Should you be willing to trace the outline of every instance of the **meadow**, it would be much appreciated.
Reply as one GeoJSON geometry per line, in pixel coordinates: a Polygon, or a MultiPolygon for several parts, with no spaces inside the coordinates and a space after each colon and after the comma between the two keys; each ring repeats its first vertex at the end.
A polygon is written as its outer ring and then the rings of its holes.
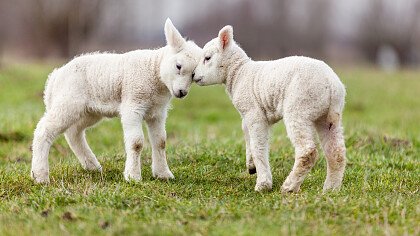
{"type": "Polygon", "coordinates": [[[336,71],[347,87],[347,95],[344,121],[348,163],[341,191],[322,194],[322,187],[326,174],[326,161],[322,156],[308,176],[297,194],[283,194],[280,190],[281,185],[293,165],[293,150],[281,121],[272,130],[270,160],[274,182],[273,191],[266,193],[254,193],[256,175],[249,175],[245,165],[245,148],[239,116],[229,100],[222,86],[204,87],[193,86],[186,99],[173,101],[167,124],[167,153],[169,166],[177,179],[169,181],[154,180],[151,173],[151,149],[147,143],[142,155],[142,183],[125,183],[122,173],[125,159],[121,125],[118,119],[105,120],[87,132],[87,140],[104,168],[102,173],[89,172],[82,169],[62,136],[57,140],[50,151],[50,185],[35,185],[29,176],[31,159],[30,146],[34,128],[44,111],[42,93],[45,81],[54,66],[37,64],[4,66],[0,71],[0,235],[77,235],[98,234],[111,235],[130,234],[153,235],[336,235],[420,235],[420,71],[404,70],[390,74],[371,68],[339,67],[336,71]]]}

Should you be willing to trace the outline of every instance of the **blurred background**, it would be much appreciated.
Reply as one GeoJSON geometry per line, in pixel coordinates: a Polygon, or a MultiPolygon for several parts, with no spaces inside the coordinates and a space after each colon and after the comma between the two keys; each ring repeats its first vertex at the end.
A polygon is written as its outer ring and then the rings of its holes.
{"type": "Polygon", "coordinates": [[[99,51],[123,52],[141,48],[152,48],[165,45],[163,27],[166,18],[169,16],[184,36],[188,36],[200,46],[216,36],[220,28],[229,23],[234,27],[235,38],[253,59],[274,59],[292,55],[304,55],[325,60],[330,63],[341,65],[351,65],[368,64],[390,71],[406,67],[417,67],[420,63],[420,0],[349,0],[345,1],[323,0],[298,0],[294,1],[280,0],[214,0],[210,1],[200,0],[117,0],[0,0],[0,64],[27,61],[64,61],[84,52],[99,51]]]}
{"type": "Polygon", "coordinates": [[[193,235],[348,235],[420,235],[420,190],[420,0],[0,0],[0,235],[193,235]],[[246,148],[239,115],[222,86],[201,87],[194,85],[185,99],[173,99],[166,125],[168,163],[176,177],[174,181],[153,181],[151,168],[152,162],[150,145],[146,144],[141,158],[143,183],[125,183],[123,175],[125,156],[122,126],[119,119],[107,120],[88,130],[86,138],[104,169],[103,173],[85,172],[62,136],[53,143],[49,157],[52,184],[47,187],[35,185],[29,176],[32,156],[31,146],[35,127],[44,113],[43,94],[46,79],[53,69],[79,54],[96,51],[123,52],[137,49],[162,47],[166,44],[163,29],[167,16],[183,34],[202,46],[216,36],[223,25],[233,25],[235,39],[254,60],[276,59],[293,55],[304,55],[324,60],[337,72],[347,89],[346,103],[343,118],[348,161],[343,188],[340,193],[320,194],[327,164],[325,158],[321,158],[303,183],[301,193],[290,195],[280,194],[280,186],[293,166],[294,150],[282,121],[273,127],[270,139],[270,165],[273,171],[274,189],[272,193],[254,195],[252,191],[256,177],[248,174],[245,163],[246,148]]]}

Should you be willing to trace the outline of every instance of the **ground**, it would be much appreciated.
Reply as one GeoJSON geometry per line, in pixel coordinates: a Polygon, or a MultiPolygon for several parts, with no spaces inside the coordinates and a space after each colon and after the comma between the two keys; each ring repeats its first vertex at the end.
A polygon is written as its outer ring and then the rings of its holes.
{"type": "Polygon", "coordinates": [[[173,101],[173,108],[169,114],[167,126],[168,137],[167,154],[170,166],[177,179],[169,181],[153,180],[151,172],[151,151],[148,145],[142,155],[143,179],[142,183],[128,183],[123,180],[124,155],[121,125],[118,119],[106,120],[87,132],[88,140],[103,167],[103,174],[84,171],[62,137],[57,140],[50,152],[51,185],[34,185],[29,176],[31,156],[30,147],[34,127],[44,112],[42,93],[47,74],[52,70],[52,66],[40,65],[18,65],[1,68],[0,76],[0,235],[115,234],[155,234],[252,235],[256,234],[313,235],[363,235],[368,234],[389,235],[420,235],[420,157],[420,71],[407,70],[390,74],[367,68],[343,68],[336,70],[347,88],[348,93],[344,119],[348,163],[341,191],[322,194],[322,187],[326,174],[325,158],[321,158],[308,176],[297,194],[281,194],[281,185],[293,165],[293,150],[282,123],[277,124],[272,132],[270,160],[272,168],[274,185],[272,191],[267,193],[254,193],[255,175],[249,175],[245,165],[245,147],[239,117],[221,86],[201,88],[194,85],[186,99],[173,101]]]}

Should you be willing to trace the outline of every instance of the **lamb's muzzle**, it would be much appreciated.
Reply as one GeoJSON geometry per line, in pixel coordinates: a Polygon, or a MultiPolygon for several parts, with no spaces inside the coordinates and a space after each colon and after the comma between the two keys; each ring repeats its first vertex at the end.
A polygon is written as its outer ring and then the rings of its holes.
{"type": "Polygon", "coordinates": [[[179,98],[183,98],[189,93],[185,90],[179,90],[175,92],[174,93],[175,97],[179,98]]]}
{"type": "Polygon", "coordinates": [[[203,76],[196,76],[193,80],[194,82],[201,86],[203,84],[200,84],[201,80],[202,82],[203,76]]]}

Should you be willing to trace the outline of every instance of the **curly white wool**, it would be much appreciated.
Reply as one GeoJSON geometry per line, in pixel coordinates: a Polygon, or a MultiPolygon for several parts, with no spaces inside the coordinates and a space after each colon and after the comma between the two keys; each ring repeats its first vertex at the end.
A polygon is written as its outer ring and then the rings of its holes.
{"type": "Polygon", "coordinates": [[[122,54],[96,53],[79,56],[60,68],[53,71],[48,78],[44,94],[44,102],[46,106],[46,112],[39,122],[34,133],[31,175],[36,182],[42,183],[49,182],[49,172],[48,155],[50,147],[57,136],[64,132],[67,141],[84,168],[90,170],[102,170],[101,166],[85,140],[85,129],[93,125],[105,117],[121,116],[121,120],[124,132],[124,140],[127,157],[124,174],[126,180],[141,180],[141,172],[139,156],[143,147],[144,140],[142,128],[142,120],[146,121],[149,132],[149,137],[152,148],[152,168],[153,176],[163,179],[174,178],[167,164],[165,150],[166,137],[165,124],[168,108],[172,96],[183,97],[188,93],[192,80],[192,74],[203,51],[194,43],[183,38],[168,18],[164,27],[167,46],[154,50],[137,50],[122,54]]]}
{"type": "Polygon", "coordinates": [[[246,161],[250,174],[257,172],[256,192],[272,188],[272,176],[268,159],[269,155],[269,127],[283,118],[289,138],[295,149],[295,162],[292,170],[283,184],[282,190],[288,192],[298,192],[305,177],[317,160],[316,133],[318,134],[327,159],[327,176],[324,185],[324,190],[340,188],[344,174],[346,159],[342,125],[341,120],[345,97],[345,89],[338,77],[328,65],[321,61],[305,57],[294,56],[272,61],[252,61],[240,47],[233,41],[233,27],[225,26],[219,33],[218,37],[207,43],[204,48],[204,56],[195,70],[196,76],[194,80],[199,85],[224,84],[229,95],[235,107],[241,115],[246,144],[246,161]]]}

